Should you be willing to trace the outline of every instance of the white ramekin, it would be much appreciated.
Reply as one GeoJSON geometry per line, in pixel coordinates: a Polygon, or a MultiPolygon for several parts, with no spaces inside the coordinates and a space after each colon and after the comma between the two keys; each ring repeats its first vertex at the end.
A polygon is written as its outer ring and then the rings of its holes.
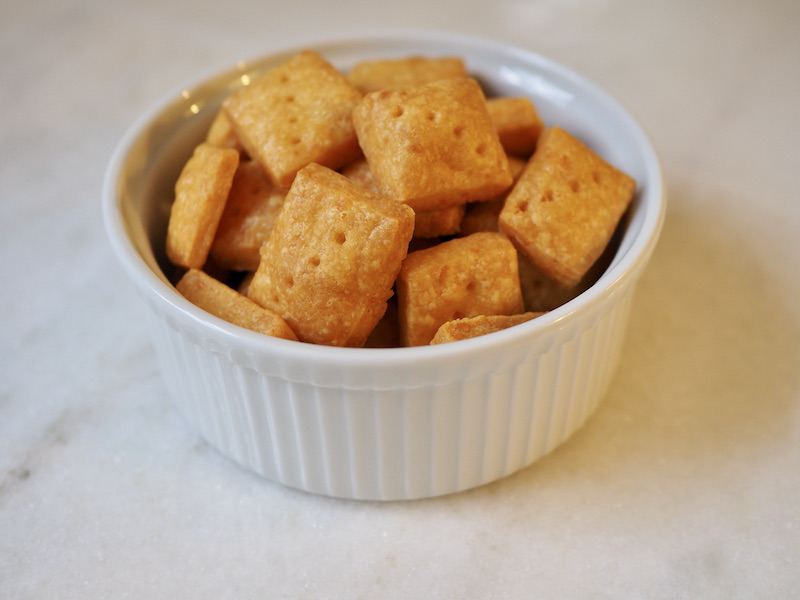
{"type": "Polygon", "coordinates": [[[121,141],[110,162],[104,186],[103,210],[108,234],[120,263],[151,310],[150,329],[163,374],[180,411],[209,443],[237,463],[283,485],[322,494],[355,499],[412,499],[456,492],[496,480],[532,463],[566,440],[588,419],[605,393],[619,360],[633,289],[649,259],[663,223],[666,199],[659,160],[644,131],[620,104],[584,78],[536,54],[488,40],[435,32],[383,32],[354,38],[301,43],[236,66],[172,94],[137,121],[121,141]],[[547,126],[560,125],[638,181],[638,190],[627,216],[619,247],[606,271],[590,289],[546,315],[509,329],[470,340],[427,347],[384,349],[330,348],[272,338],[233,326],[197,308],[178,294],[165,275],[164,238],[174,180],[224,98],[257,75],[305,48],[314,48],[341,69],[368,58],[416,55],[459,55],[477,79],[493,93],[531,96],[547,126]]]}

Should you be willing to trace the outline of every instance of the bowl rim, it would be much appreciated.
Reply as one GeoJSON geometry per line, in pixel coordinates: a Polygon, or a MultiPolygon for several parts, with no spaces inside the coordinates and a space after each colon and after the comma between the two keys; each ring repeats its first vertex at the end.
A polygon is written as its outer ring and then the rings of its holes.
{"type": "Polygon", "coordinates": [[[170,311],[220,343],[257,356],[279,355],[286,360],[310,361],[330,367],[350,368],[424,364],[434,361],[450,361],[480,353],[491,354],[510,344],[524,344],[555,329],[565,328],[572,315],[603,303],[619,292],[628,279],[636,277],[648,261],[660,234],[666,211],[666,193],[662,169],[657,153],[647,133],[621,103],[591,81],[573,70],[533,51],[485,37],[433,30],[385,29],[302,39],[286,44],[269,44],[256,56],[207,72],[186,85],[175,87],[130,124],[113,151],[102,183],[102,208],[104,225],[113,250],[128,276],[148,302],[158,302],[170,311]],[[130,151],[157,116],[167,111],[188,90],[202,88],[215,79],[221,79],[246,66],[265,61],[279,54],[289,54],[308,47],[324,52],[324,48],[407,42],[417,40],[449,46],[469,45],[476,52],[496,52],[515,57],[554,73],[586,91],[624,122],[635,146],[642,152],[648,186],[642,193],[641,204],[646,207],[640,230],[622,256],[618,256],[594,284],[571,300],[537,318],[504,330],[457,342],[436,345],[390,348],[355,348],[323,346],[271,337],[236,326],[210,314],[186,300],[167,280],[149,267],[129,237],[118,191],[120,174],[130,151]]]}

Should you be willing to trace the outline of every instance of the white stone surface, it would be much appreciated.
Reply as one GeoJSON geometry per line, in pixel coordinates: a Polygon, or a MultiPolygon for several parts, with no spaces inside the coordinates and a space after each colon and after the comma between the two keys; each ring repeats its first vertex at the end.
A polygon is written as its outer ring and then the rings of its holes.
{"type": "Polygon", "coordinates": [[[279,2],[72,1],[4,4],[0,21],[0,340],[0,598],[38,598],[792,598],[800,593],[800,218],[797,138],[800,131],[800,5],[793,0],[733,1],[532,0],[279,2]],[[663,159],[671,202],[661,241],[637,292],[620,370],[598,412],[574,438],[543,460],[503,481],[449,497],[404,503],[345,502],[291,491],[242,471],[202,443],[173,410],[142,323],[145,308],[115,264],[100,221],[100,190],[107,159],[122,134],[139,114],[184,83],[279,44],[320,35],[387,27],[437,28],[491,37],[545,54],[587,76],[621,99],[648,129],[663,159]]]}

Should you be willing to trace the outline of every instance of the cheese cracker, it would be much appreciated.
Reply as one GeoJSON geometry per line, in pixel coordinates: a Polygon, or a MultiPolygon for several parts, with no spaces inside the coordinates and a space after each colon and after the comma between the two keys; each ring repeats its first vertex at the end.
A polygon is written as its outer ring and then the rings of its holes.
{"type": "Polygon", "coordinates": [[[531,100],[525,97],[495,97],[487,100],[487,106],[503,147],[508,154],[513,156],[528,157],[534,152],[538,138],[544,128],[544,124],[531,100]]]}
{"type": "Polygon", "coordinates": [[[401,58],[368,60],[357,63],[350,71],[347,76],[350,82],[365,93],[389,89],[394,89],[423,84],[442,79],[447,79],[457,77],[467,77],[468,73],[463,59],[454,56],[434,57],[411,56],[401,58]]]}
{"type": "Polygon", "coordinates": [[[239,163],[210,253],[218,265],[230,270],[241,271],[256,271],[260,260],[260,248],[269,236],[276,218],[282,207],[286,192],[270,182],[259,165],[254,160],[239,163]]]}
{"type": "Polygon", "coordinates": [[[603,252],[634,195],[636,185],[633,179],[604,160],[581,142],[558,126],[544,131],[539,139],[536,151],[508,196],[499,217],[499,227],[531,261],[549,277],[565,287],[575,286],[603,252]]]}
{"type": "Polygon", "coordinates": [[[298,170],[313,162],[336,169],[356,158],[360,153],[351,117],[352,111],[363,95],[342,74],[316,52],[310,50],[301,52],[271,70],[225,100],[223,107],[247,153],[260,164],[272,181],[280,187],[288,188],[298,170]]]}
{"type": "Polygon", "coordinates": [[[488,112],[484,95],[477,82],[469,78],[456,78],[437,81],[423,85],[367,94],[353,112],[353,120],[361,147],[369,163],[379,192],[406,203],[416,211],[439,209],[466,202],[490,199],[509,188],[512,181],[506,156],[488,112]]]}
{"type": "MultiPolygon", "coordinates": [[[[465,211],[465,205],[458,204],[441,209],[415,212],[415,222],[414,237],[427,239],[455,235],[460,231],[461,224],[465,211]]],[[[368,163],[365,158],[354,162],[342,169],[342,174],[371,191],[379,193],[368,163]]]]}
{"type": "Polygon", "coordinates": [[[455,238],[430,248],[410,253],[404,262],[396,283],[399,311],[399,323],[402,344],[408,346],[428,345],[441,324],[453,319],[480,315],[513,314],[521,313],[524,309],[520,286],[516,251],[510,241],[501,233],[479,232],[463,238],[455,238]]]}
{"type": "Polygon", "coordinates": [[[176,286],[177,290],[191,302],[210,313],[235,325],[268,335],[296,341],[297,337],[281,317],[272,311],[261,307],[235,290],[198,269],[189,269],[176,286]]]}
{"type": "Polygon", "coordinates": [[[206,261],[218,227],[239,161],[239,154],[236,150],[216,147],[203,142],[196,147],[192,156],[185,164],[175,185],[175,199],[171,208],[166,241],[166,251],[169,259],[176,265],[187,268],[201,268],[206,261]]]}
{"type": "Polygon", "coordinates": [[[414,215],[410,208],[389,198],[369,192],[335,171],[313,163],[300,171],[288,193],[271,235],[261,250],[261,262],[248,288],[248,296],[262,306],[272,309],[283,317],[301,341],[337,346],[361,346],[386,311],[387,300],[393,295],[393,286],[413,233],[414,215]]]}
{"type": "Polygon", "coordinates": [[[447,343],[476,337],[499,331],[528,321],[542,315],[542,312],[528,312],[514,315],[482,315],[453,320],[446,322],[440,326],[430,343],[435,344],[447,343]]]}

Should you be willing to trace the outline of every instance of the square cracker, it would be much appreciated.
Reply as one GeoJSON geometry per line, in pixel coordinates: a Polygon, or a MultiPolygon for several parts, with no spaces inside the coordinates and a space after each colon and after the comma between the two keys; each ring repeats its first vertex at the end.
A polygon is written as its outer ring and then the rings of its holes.
{"type": "Polygon", "coordinates": [[[502,330],[528,321],[545,314],[541,312],[528,312],[512,315],[482,315],[451,320],[440,326],[430,343],[435,344],[445,343],[472,338],[502,330]]]}
{"type": "Polygon", "coordinates": [[[471,78],[452,78],[416,86],[367,94],[352,113],[359,142],[372,171],[377,188],[382,193],[406,203],[416,211],[439,209],[458,204],[492,198],[510,187],[512,180],[507,160],[487,108],[485,98],[479,84],[471,78]]]}
{"type": "Polygon", "coordinates": [[[356,158],[360,153],[350,114],[363,95],[340,72],[315,51],[303,51],[271,70],[225,100],[223,108],[230,119],[240,142],[248,154],[260,163],[271,180],[278,186],[288,188],[298,170],[313,162],[336,169],[356,158]]]}
{"type": "Polygon", "coordinates": [[[533,102],[527,97],[497,97],[487,99],[487,107],[497,130],[502,146],[508,154],[513,156],[528,157],[534,152],[537,140],[543,129],[544,125],[533,102]]]}
{"type": "Polygon", "coordinates": [[[221,148],[202,142],[195,150],[184,166],[175,185],[175,199],[171,209],[166,240],[166,248],[167,256],[173,264],[186,268],[201,268],[205,263],[220,221],[239,161],[239,152],[229,148],[221,148]]]}
{"type": "Polygon", "coordinates": [[[296,341],[297,337],[281,317],[272,311],[261,307],[240,293],[202,271],[197,269],[189,269],[175,287],[189,301],[210,313],[235,325],[275,337],[296,341]]]}
{"type": "Polygon", "coordinates": [[[208,130],[205,140],[206,143],[216,146],[226,148],[231,148],[241,152],[242,149],[231,122],[224,110],[221,107],[217,112],[208,130]]]}
{"type": "Polygon", "coordinates": [[[256,271],[260,261],[260,248],[269,236],[278,214],[282,207],[286,191],[275,186],[268,179],[260,166],[254,161],[242,161],[237,169],[219,225],[210,252],[211,256],[221,268],[238,271],[256,271]]]}
{"type": "Polygon", "coordinates": [[[364,93],[423,84],[438,80],[459,77],[467,77],[468,73],[463,59],[454,56],[432,57],[410,56],[401,58],[368,60],[356,63],[347,75],[348,79],[352,83],[364,93]]]}
{"type": "Polygon", "coordinates": [[[413,233],[414,213],[408,206],[383,196],[372,193],[332,170],[313,163],[299,171],[285,199],[284,206],[266,243],[261,249],[261,262],[248,288],[248,296],[260,305],[273,310],[282,316],[302,341],[335,346],[362,346],[386,310],[387,301],[393,294],[393,286],[413,233]]]}
{"type": "MultiPolygon", "coordinates": [[[[415,211],[415,222],[414,237],[427,239],[455,235],[460,231],[461,222],[465,212],[465,205],[459,204],[436,210],[420,211],[415,211]]],[[[348,165],[342,169],[341,173],[356,183],[375,193],[378,193],[368,162],[363,158],[348,165]]]]}
{"type": "Polygon", "coordinates": [[[607,162],[581,142],[559,127],[543,131],[539,139],[536,151],[508,196],[499,217],[499,229],[510,237],[517,247],[546,275],[565,287],[572,287],[578,283],[603,252],[634,195],[636,184],[633,178],[607,162]]]}
{"type": "Polygon", "coordinates": [[[415,225],[414,238],[431,239],[455,235],[459,233],[461,224],[465,211],[465,204],[458,204],[436,210],[420,211],[415,213],[415,225]]]}
{"type": "MultiPolygon", "coordinates": [[[[504,204],[506,195],[504,194],[496,199],[472,203],[465,207],[465,212],[461,221],[459,232],[462,237],[479,231],[499,231],[498,218],[504,204]]],[[[509,166],[515,182],[527,163],[523,158],[508,156],[509,166]]]]}
{"type": "Polygon", "coordinates": [[[516,250],[505,235],[494,232],[479,232],[463,238],[455,238],[432,247],[410,253],[404,262],[396,283],[401,340],[404,346],[416,346],[428,344],[442,324],[453,319],[483,315],[510,315],[523,312],[523,301],[520,286],[516,250]]]}

